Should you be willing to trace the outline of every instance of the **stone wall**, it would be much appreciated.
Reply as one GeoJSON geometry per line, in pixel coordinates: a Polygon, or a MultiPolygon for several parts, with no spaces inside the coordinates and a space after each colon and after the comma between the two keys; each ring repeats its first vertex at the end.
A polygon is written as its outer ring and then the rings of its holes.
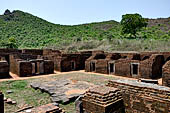
{"type": "Polygon", "coordinates": [[[0,93],[0,113],[4,113],[4,97],[1,91],[0,93]]]}
{"type": "Polygon", "coordinates": [[[7,61],[3,60],[4,61],[0,61],[0,79],[3,78],[8,78],[9,76],[9,65],[7,61]]]}
{"type": "Polygon", "coordinates": [[[136,81],[124,80],[112,80],[106,85],[112,87],[117,88],[122,91],[122,95],[125,107],[126,112],[129,113],[142,113],[140,112],[149,113],[169,113],[170,111],[170,92],[170,88],[162,86],[160,86],[152,84],[144,83],[140,83],[136,81]]]}
{"type": "Polygon", "coordinates": [[[167,61],[165,65],[164,65],[162,70],[163,72],[162,83],[165,87],[166,86],[170,87],[170,61],[167,61]]]}

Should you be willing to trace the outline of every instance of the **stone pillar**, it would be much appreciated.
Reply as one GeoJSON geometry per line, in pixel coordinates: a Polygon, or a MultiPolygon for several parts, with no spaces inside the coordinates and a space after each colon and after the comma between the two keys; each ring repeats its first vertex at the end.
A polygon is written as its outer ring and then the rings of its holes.
{"type": "Polygon", "coordinates": [[[36,72],[36,68],[35,63],[31,63],[32,65],[32,74],[34,75],[36,72]]]}
{"type": "Polygon", "coordinates": [[[40,66],[39,69],[40,67],[39,71],[40,69],[40,74],[44,74],[44,62],[40,62],[40,66]]]}
{"type": "Polygon", "coordinates": [[[0,93],[0,113],[4,113],[4,97],[1,91],[0,93]]]}
{"type": "Polygon", "coordinates": [[[125,111],[122,97],[121,92],[121,91],[116,88],[105,86],[97,86],[93,88],[86,92],[86,93],[82,100],[83,104],[83,107],[84,113],[124,113],[125,111]]]}

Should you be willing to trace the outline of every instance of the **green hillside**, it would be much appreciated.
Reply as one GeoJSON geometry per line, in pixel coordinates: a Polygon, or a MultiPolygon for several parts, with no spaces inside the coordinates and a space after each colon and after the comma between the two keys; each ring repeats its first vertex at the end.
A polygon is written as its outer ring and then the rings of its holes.
{"type": "MultiPolygon", "coordinates": [[[[128,36],[122,36],[121,33],[121,27],[119,23],[113,20],[109,21],[102,22],[77,25],[72,26],[55,24],[46,21],[40,18],[24,12],[16,10],[17,11],[9,12],[5,12],[5,14],[1,15],[0,16],[0,41],[4,41],[11,37],[15,38],[20,49],[21,48],[42,48],[46,47],[51,48],[55,48],[60,49],[59,46],[63,49],[67,46],[72,45],[76,43],[79,44],[78,46],[83,43],[87,44],[82,46],[89,46],[87,47],[80,47],[80,49],[92,49],[96,47],[88,47],[91,46],[100,46],[97,44],[101,44],[103,41],[107,41],[110,45],[113,40],[115,46],[115,42],[119,44],[120,43],[121,45],[121,40],[132,40],[130,41],[139,40],[151,40],[149,39],[158,40],[166,40],[166,41],[170,39],[170,18],[162,19],[155,19],[157,20],[152,19],[148,19],[148,27],[143,29],[141,32],[138,32],[138,39],[126,39],[130,37],[128,36]],[[92,45],[89,44],[91,42],[92,45]],[[94,42],[91,41],[96,41],[94,42]]],[[[119,48],[121,47],[116,47],[119,48]]]]}

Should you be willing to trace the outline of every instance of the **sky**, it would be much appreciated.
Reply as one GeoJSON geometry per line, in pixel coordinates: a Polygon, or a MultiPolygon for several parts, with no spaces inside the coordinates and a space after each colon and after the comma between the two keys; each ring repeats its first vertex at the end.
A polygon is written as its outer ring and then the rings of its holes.
{"type": "Polygon", "coordinates": [[[170,0],[0,0],[0,15],[2,15],[7,8],[11,11],[15,10],[19,10],[30,13],[34,15],[56,24],[69,25],[74,25],[86,23],[97,22],[112,20],[120,21],[123,14],[139,13],[140,14],[144,17],[149,18],[158,18],[162,17],[163,18],[170,17],[170,0]]]}

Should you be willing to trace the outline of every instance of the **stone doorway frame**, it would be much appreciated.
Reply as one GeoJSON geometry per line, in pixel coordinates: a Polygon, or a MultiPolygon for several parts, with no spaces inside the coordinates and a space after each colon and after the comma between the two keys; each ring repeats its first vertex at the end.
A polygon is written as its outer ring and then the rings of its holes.
{"type": "Polygon", "coordinates": [[[115,75],[115,61],[109,61],[108,64],[108,70],[109,74],[113,75],[114,73],[115,75]],[[113,65],[112,69],[113,71],[111,73],[111,63],[113,65]]]}
{"type": "Polygon", "coordinates": [[[96,61],[91,61],[90,64],[90,72],[96,72],[96,61]]]}

